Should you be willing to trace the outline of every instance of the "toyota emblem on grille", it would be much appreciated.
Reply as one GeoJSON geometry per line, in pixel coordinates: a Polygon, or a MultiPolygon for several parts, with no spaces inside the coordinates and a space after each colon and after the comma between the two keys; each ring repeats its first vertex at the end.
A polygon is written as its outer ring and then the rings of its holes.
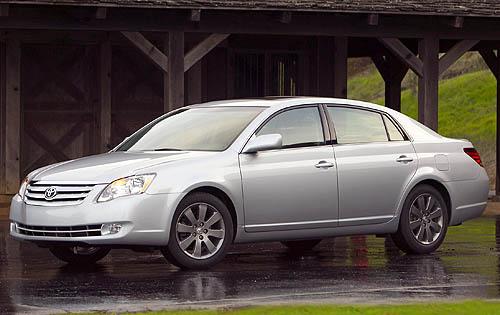
{"type": "Polygon", "coordinates": [[[45,200],[51,200],[57,195],[57,191],[56,187],[50,187],[45,190],[44,195],[45,200]]]}

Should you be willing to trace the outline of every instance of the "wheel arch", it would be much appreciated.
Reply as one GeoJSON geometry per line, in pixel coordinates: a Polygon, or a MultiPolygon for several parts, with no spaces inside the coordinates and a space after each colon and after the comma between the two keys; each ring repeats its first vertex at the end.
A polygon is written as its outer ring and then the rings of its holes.
{"type": "Polygon", "coordinates": [[[225,204],[229,211],[233,222],[233,241],[236,235],[238,223],[238,217],[235,206],[234,202],[226,192],[219,188],[214,186],[205,185],[194,188],[190,190],[185,194],[184,198],[189,195],[196,192],[202,192],[210,194],[218,198],[225,204]]]}
{"type": "Polygon", "coordinates": [[[402,201],[402,205],[403,205],[410,192],[414,189],[420,185],[429,185],[435,188],[440,193],[443,198],[445,202],[447,207],[448,221],[452,220],[451,219],[452,211],[452,204],[451,197],[449,191],[444,184],[439,181],[439,180],[432,178],[423,178],[425,179],[421,179],[409,188],[403,200],[402,201]]]}

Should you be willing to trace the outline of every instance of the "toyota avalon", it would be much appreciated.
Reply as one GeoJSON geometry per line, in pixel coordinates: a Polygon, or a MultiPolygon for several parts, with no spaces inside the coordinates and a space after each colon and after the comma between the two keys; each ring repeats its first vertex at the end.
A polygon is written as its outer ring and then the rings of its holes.
{"type": "Polygon", "coordinates": [[[184,107],[157,118],[127,138],[110,152],[46,166],[28,174],[12,201],[10,212],[10,233],[16,239],[33,242],[48,249],[59,259],[72,264],[91,264],[103,258],[113,248],[159,248],[168,261],[181,268],[196,269],[208,268],[222,260],[231,243],[278,241],[293,250],[307,250],[319,243],[321,239],[346,235],[371,234],[390,235],[399,248],[408,253],[423,254],[435,251],[443,241],[448,228],[481,215],[488,197],[488,178],[478,153],[469,141],[445,138],[401,113],[373,104],[342,99],[299,97],[220,101],[184,107]]]}

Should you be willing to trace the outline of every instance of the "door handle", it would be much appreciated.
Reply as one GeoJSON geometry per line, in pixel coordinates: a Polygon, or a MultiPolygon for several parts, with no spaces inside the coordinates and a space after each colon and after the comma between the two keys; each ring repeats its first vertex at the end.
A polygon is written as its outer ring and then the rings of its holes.
{"type": "Polygon", "coordinates": [[[334,163],[329,162],[322,160],[323,161],[319,161],[315,166],[317,168],[325,168],[323,169],[334,167],[334,163]]]}
{"type": "Polygon", "coordinates": [[[413,158],[411,157],[409,157],[405,155],[401,155],[400,157],[395,160],[400,163],[405,163],[405,164],[413,161],[413,158]]]}

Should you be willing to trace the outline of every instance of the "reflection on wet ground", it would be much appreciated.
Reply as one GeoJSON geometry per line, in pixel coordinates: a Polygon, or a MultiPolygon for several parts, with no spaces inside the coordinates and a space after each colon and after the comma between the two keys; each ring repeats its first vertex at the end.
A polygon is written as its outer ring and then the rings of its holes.
{"type": "Polygon", "coordinates": [[[260,303],[291,302],[298,303],[314,301],[338,303],[388,302],[414,300],[476,298],[500,298],[500,218],[481,218],[450,229],[446,241],[438,252],[432,255],[418,256],[404,255],[395,248],[390,239],[360,236],[338,238],[324,241],[313,251],[301,256],[295,256],[289,253],[278,243],[234,246],[225,260],[214,269],[202,272],[182,271],[168,264],[158,252],[144,254],[123,250],[116,250],[98,265],[88,269],[74,269],[59,262],[45,250],[28,243],[18,243],[8,238],[8,222],[0,220],[0,313],[28,312],[49,313],[65,310],[75,311],[98,310],[131,310],[156,309],[184,306],[237,306],[260,303]]]}

